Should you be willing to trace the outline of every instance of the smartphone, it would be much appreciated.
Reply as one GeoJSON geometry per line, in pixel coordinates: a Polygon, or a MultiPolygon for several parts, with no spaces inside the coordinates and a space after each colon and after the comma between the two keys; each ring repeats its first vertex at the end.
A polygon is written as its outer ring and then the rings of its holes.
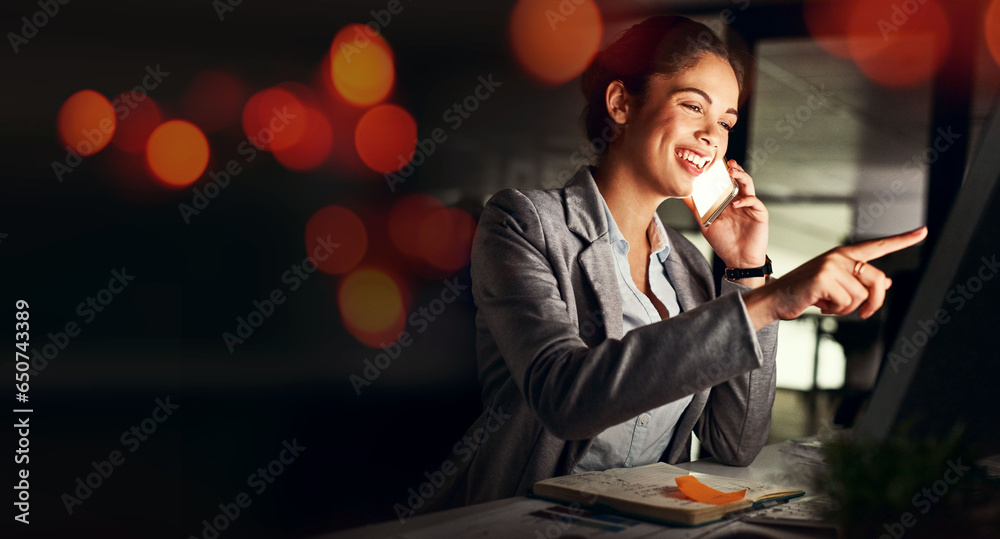
{"type": "Polygon", "coordinates": [[[707,228],[721,213],[739,192],[737,185],[729,174],[727,162],[724,158],[714,163],[694,181],[692,197],[696,210],[699,223],[707,228]]]}

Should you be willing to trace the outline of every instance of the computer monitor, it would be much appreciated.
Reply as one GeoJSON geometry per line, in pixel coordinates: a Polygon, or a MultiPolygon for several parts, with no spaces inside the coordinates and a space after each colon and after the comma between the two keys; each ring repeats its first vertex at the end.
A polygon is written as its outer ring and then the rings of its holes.
{"type": "Polygon", "coordinates": [[[966,426],[962,441],[976,456],[1000,453],[1000,263],[1000,109],[995,104],[939,240],[918,286],[895,342],[891,344],[868,408],[854,430],[863,437],[882,440],[901,424],[911,422],[910,436],[945,438],[957,423],[966,426]]]}

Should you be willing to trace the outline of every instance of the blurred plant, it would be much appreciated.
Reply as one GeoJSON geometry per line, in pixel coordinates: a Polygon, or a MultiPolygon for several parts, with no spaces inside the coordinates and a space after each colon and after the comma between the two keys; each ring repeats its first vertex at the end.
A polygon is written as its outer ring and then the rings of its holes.
{"type": "Polygon", "coordinates": [[[898,537],[915,525],[956,491],[955,486],[965,481],[968,476],[952,471],[955,466],[971,466],[971,460],[960,455],[959,444],[963,428],[957,425],[945,439],[917,438],[909,435],[911,425],[905,425],[883,442],[842,434],[827,444],[825,449],[827,466],[824,472],[817,476],[816,490],[833,498],[837,502],[828,517],[841,526],[841,537],[878,537],[882,535],[898,537]],[[936,482],[942,482],[949,487],[943,492],[933,490],[936,482]],[[958,476],[954,484],[945,481],[946,473],[948,480],[958,476]]]}

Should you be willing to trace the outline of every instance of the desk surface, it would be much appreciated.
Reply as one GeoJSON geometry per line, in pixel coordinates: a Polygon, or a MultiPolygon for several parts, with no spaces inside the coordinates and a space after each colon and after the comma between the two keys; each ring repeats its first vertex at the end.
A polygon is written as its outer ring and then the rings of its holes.
{"type": "MultiPolygon", "coordinates": [[[[726,521],[696,528],[672,528],[644,522],[629,525],[626,529],[616,531],[568,524],[562,521],[537,515],[556,505],[551,502],[521,496],[410,518],[403,524],[395,520],[322,536],[316,539],[336,539],[390,537],[420,538],[425,537],[473,537],[494,538],[513,537],[574,539],[584,537],[657,537],[695,539],[725,537],[737,532],[752,532],[763,538],[837,537],[833,530],[774,527],[768,527],[735,521],[726,521]]],[[[816,470],[815,466],[780,451],[787,444],[774,444],[765,447],[751,465],[745,468],[724,465],[710,458],[677,465],[682,468],[692,471],[794,487],[810,493],[811,479],[816,470]]]]}

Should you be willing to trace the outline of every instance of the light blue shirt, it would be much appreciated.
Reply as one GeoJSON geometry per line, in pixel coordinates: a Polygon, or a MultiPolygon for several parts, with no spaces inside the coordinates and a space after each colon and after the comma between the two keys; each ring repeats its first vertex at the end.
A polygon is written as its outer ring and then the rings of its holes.
{"type": "MultiPolygon", "coordinates": [[[[637,417],[606,429],[595,438],[590,448],[574,469],[574,473],[620,467],[634,467],[658,462],[670,442],[677,423],[694,395],[690,395],[641,414],[637,417]]],[[[603,197],[602,202],[609,227],[608,239],[611,245],[622,302],[624,332],[662,320],[650,299],[637,288],[632,279],[627,255],[630,247],[617,225],[603,197]]],[[[663,266],[671,251],[666,232],[659,218],[655,214],[646,231],[652,250],[649,260],[648,276],[651,292],[666,308],[670,317],[681,313],[675,292],[663,266]]],[[[650,357],[648,361],[669,361],[667,357],[650,357]]]]}

